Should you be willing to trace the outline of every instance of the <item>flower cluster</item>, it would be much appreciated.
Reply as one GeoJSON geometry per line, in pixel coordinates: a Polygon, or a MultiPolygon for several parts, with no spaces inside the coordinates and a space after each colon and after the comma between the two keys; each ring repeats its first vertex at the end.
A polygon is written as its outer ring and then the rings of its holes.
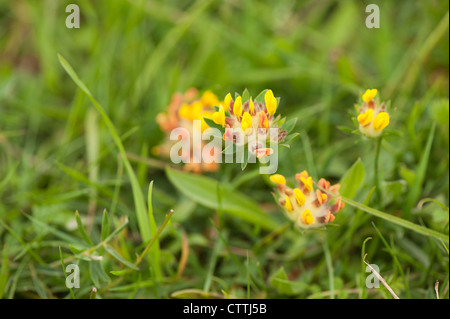
{"type": "MultiPolygon", "coordinates": [[[[208,118],[211,117],[214,111],[214,105],[218,105],[221,103],[212,91],[205,91],[200,97],[198,90],[194,88],[190,88],[184,93],[175,93],[172,97],[171,101],[167,108],[167,112],[162,112],[157,115],[156,120],[160,127],[166,134],[164,142],[152,150],[157,154],[168,157],[171,149],[175,142],[169,139],[170,132],[174,129],[179,127],[184,128],[192,135],[194,129],[195,130],[202,132],[209,127],[204,120],[204,117],[208,118]],[[199,120],[200,126],[193,127],[194,120],[199,120]]],[[[209,163],[195,163],[192,159],[193,149],[189,153],[190,157],[184,166],[184,170],[199,173],[206,171],[217,171],[218,167],[217,162],[209,163]]],[[[200,146],[202,150],[205,144],[203,142],[199,145],[191,143],[191,148],[200,146]]]]}
{"type": "Polygon", "coordinates": [[[224,141],[231,141],[238,145],[245,145],[249,143],[251,145],[250,150],[259,158],[270,155],[275,151],[271,147],[266,147],[265,142],[270,141],[277,143],[282,142],[285,138],[288,132],[282,129],[282,125],[285,119],[280,120],[280,116],[275,117],[279,99],[274,96],[273,92],[269,89],[262,92],[253,100],[252,96],[249,96],[248,91],[244,91],[243,96],[236,94],[234,100],[229,92],[224,99],[223,104],[219,105],[216,111],[212,114],[211,118],[216,124],[225,129],[223,136],[224,141]],[[270,135],[271,129],[275,129],[276,134],[270,135]],[[244,134],[232,134],[237,131],[244,134]]]}
{"type": "Polygon", "coordinates": [[[366,136],[374,138],[379,136],[382,132],[385,127],[389,124],[389,115],[386,111],[386,107],[384,102],[380,104],[379,99],[374,99],[377,94],[377,89],[368,89],[362,96],[363,103],[359,106],[357,105],[359,115],[358,115],[357,119],[359,123],[359,128],[360,132],[366,136]]]}
{"type": "Polygon", "coordinates": [[[340,197],[331,198],[337,195],[340,187],[339,184],[332,185],[326,180],[322,178],[318,183],[319,188],[314,189],[314,184],[312,179],[306,171],[294,175],[297,182],[297,187],[291,188],[287,186],[285,177],[279,174],[271,175],[270,180],[277,185],[276,195],[279,204],[283,209],[287,217],[294,222],[299,227],[304,229],[321,227],[331,222],[335,219],[334,215],[344,208],[345,204],[340,197]]]}

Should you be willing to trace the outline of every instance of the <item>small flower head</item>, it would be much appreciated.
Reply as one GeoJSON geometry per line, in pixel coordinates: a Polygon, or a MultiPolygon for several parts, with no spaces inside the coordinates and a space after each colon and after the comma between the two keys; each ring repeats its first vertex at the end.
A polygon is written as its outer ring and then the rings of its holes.
{"type": "Polygon", "coordinates": [[[302,173],[296,174],[295,178],[297,182],[294,188],[287,187],[285,176],[277,174],[271,176],[270,179],[277,187],[275,196],[278,198],[278,203],[283,209],[287,217],[295,223],[295,225],[303,229],[314,228],[319,228],[335,220],[335,215],[346,206],[339,196],[332,200],[332,195],[338,195],[339,188],[339,184],[332,185],[323,178],[318,181],[318,186],[314,191],[314,184],[311,178],[305,170],[302,173]]]}
{"type": "Polygon", "coordinates": [[[374,138],[379,136],[382,132],[385,127],[389,124],[389,115],[386,111],[386,107],[384,102],[380,104],[378,99],[374,99],[377,94],[377,89],[368,89],[362,96],[363,103],[359,106],[357,105],[359,113],[357,117],[360,132],[366,136],[374,138]]]}
{"type": "Polygon", "coordinates": [[[232,141],[237,144],[244,144],[251,143],[251,151],[259,158],[273,154],[274,150],[270,148],[266,148],[261,141],[269,141],[279,143],[286,137],[287,133],[279,126],[280,116],[275,117],[278,101],[271,90],[267,90],[256,99],[250,96],[247,91],[242,96],[237,94],[234,100],[229,92],[225,97],[223,104],[223,112],[220,107],[211,117],[214,122],[224,128],[223,140],[232,141]],[[234,129],[239,129],[245,136],[240,139],[236,138],[232,133],[234,129]],[[276,140],[269,134],[272,128],[276,128],[277,135],[276,140]]]}
{"type": "Polygon", "coordinates": [[[363,94],[362,98],[364,102],[368,103],[373,100],[377,93],[378,92],[377,89],[367,89],[365,93],[363,94]]]}
{"type": "MultiPolygon", "coordinates": [[[[162,112],[157,115],[156,120],[160,127],[166,134],[164,142],[160,145],[154,148],[152,151],[158,155],[169,157],[171,147],[176,142],[169,139],[170,133],[173,129],[181,127],[187,129],[192,136],[193,130],[198,130],[202,132],[209,127],[204,120],[204,118],[211,118],[215,121],[225,124],[225,112],[223,106],[220,106],[218,112],[214,112],[214,106],[221,104],[216,95],[211,91],[205,91],[200,97],[197,89],[192,88],[183,93],[175,93],[172,97],[170,104],[167,108],[167,112],[162,112]],[[201,120],[199,127],[193,127],[193,120],[201,120]]],[[[217,163],[196,163],[191,160],[183,166],[185,170],[200,173],[206,171],[216,171],[218,167],[217,163]]],[[[190,147],[194,147],[193,142],[190,147]]],[[[200,147],[203,148],[203,142],[200,147]]]]}

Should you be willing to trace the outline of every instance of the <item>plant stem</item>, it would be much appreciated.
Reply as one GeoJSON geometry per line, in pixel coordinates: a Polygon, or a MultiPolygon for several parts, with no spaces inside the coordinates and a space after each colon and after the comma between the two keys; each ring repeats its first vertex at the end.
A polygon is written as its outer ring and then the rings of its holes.
{"type": "Polygon", "coordinates": [[[382,200],[382,195],[380,186],[379,173],[378,167],[379,157],[381,146],[382,140],[382,136],[381,136],[377,139],[376,143],[376,147],[374,165],[374,184],[376,188],[376,198],[380,208],[383,209],[382,200]]]}

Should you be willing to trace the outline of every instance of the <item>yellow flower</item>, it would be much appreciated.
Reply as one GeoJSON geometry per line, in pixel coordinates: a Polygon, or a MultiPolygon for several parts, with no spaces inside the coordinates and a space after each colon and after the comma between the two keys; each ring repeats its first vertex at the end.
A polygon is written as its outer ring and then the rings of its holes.
{"type": "Polygon", "coordinates": [[[390,120],[389,115],[386,111],[386,104],[373,99],[377,93],[377,89],[368,89],[363,95],[364,102],[360,106],[356,105],[357,109],[359,106],[359,115],[357,116],[357,120],[359,123],[359,129],[362,134],[368,137],[375,138],[379,136],[382,132],[384,128],[388,125],[390,120]]]}
{"type": "Polygon", "coordinates": [[[285,199],[286,201],[286,208],[288,212],[292,212],[293,211],[293,207],[291,202],[288,196],[286,195],[285,199]]]}
{"type": "Polygon", "coordinates": [[[284,140],[288,133],[283,127],[284,119],[278,121],[279,117],[274,117],[277,107],[277,100],[273,95],[272,90],[264,91],[264,101],[258,97],[255,101],[246,90],[244,101],[242,96],[236,95],[235,100],[232,100],[230,92],[226,95],[222,104],[224,111],[217,112],[212,115],[213,120],[217,123],[225,127],[225,131],[223,135],[223,139],[241,145],[251,144],[249,150],[258,158],[272,155],[275,149],[271,147],[265,147],[263,141],[273,143],[280,143],[284,140]],[[243,132],[243,138],[238,138],[233,136],[233,132],[239,132],[243,132]],[[278,136],[273,135],[278,134],[278,136]]]}
{"type": "Polygon", "coordinates": [[[247,112],[245,112],[242,118],[241,128],[244,133],[246,134],[250,134],[252,127],[252,119],[251,115],[247,112]]]}
{"type": "Polygon", "coordinates": [[[186,104],[183,104],[179,109],[179,116],[183,118],[190,119],[191,113],[191,109],[190,105],[186,104]]]}
{"type": "Polygon", "coordinates": [[[250,97],[249,106],[250,113],[253,115],[254,113],[255,115],[255,108],[254,103],[252,99],[252,97],[250,97]]]}
{"type": "Polygon", "coordinates": [[[224,107],[225,111],[229,111],[228,110],[230,107],[230,105],[232,98],[230,93],[229,93],[225,96],[224,101],[224,107]]]}
{"type": "Polygon", "coordinates": [[[368,103],[373,100],[377,93],[377,89],[367,89],[365,93],[363,94],[362,98],[364,102],[368,103]]]}
{"type": "Polygon", "coordinates": [[[279,174],[275,174],[271,176],[270,175],[270,179],[273,183],[285,185],[286,183],[285,177],[283,175],[279,174]]]}
{"type": "Polygon", "coordinates": [[[264,97],[267,110],[270,116],[271,115],[275,114],[277,107],[277,101],[273,94],[272,90],[269,89],[265,94],[265,97],[264,97]]]}
{"type": "Polygon", "coordinates": [[[389,123],[389,114],[386,112],[380,112],[375,118],[372,124],[374,128],[376,131],[380,131],[384,129],[389,123]]]}
{"type": "Polygon", "coordinates": [[[237,100],[234,102],[233,112],[235,116],[239,119],[240,119],[243,110],[242,105],[242,100],[241,96],[239,96],[235,99],[237,100]]]}
{"type": "Polygon", "coordinates": [[[303,224],[308,225],[312,225],[314,222],[314,218],[311,213],[309,209],[305,209],[301,214],[301,220],[303,224]]]}
{"type": "Polygon", "coordinates": [[[208,90],[204,92],[201,98],[201,102],[206,106],[214,106],[219,104],[219,101],[217,97],[212,91],[208,90]]]}
{"type": "Polygon", "coordinates": [[[318,185],[321,188],[314,191],[314,184],[311,178],[306,171],[296,174],[296,179],[299,183],[299,186],[293,189],[289,188],[286,184],[286,180],[283,175],[277,174],[270,176],[271,181],[277,184],[276,195],[279,204],[283,209],[287,217],[295,223],[295,225],[301,228],[317,228],[322,227],[328,223],[332,222],[335,218],[335,214],[342,210],[345,206],[340,197],[330,199],[332,194],[338,195],[339,184],[332,185],[323,178],[319,180],[318,185]]]}
{"type": "MultiPolygon", "coordinates": [[[[194,88],[190,88],[184,93],[177,92],[172,97],[166,111],[160,113],[156,116],[156,120],[160,127],[166,134],[164,142],[154,148],[152,151],[156,152],[158,156],[170,157],[170,152],[172,147],[175,142],[169,139],[170,132],[174,129],[180,127],[187,129],[189,133],[193,130],[202,132],[209,126],[204,119],[207,118],[212,119],[214,115],[214,105],[219,105],[216,95],[211,91],[205,91],[202,96],[198,96],[198,90],[194,88]],[[200,120],[200,122],[193,126],[193,120],[200,120]]],[[[186,159],[191,162],[183,164],[183,170],[199,173],[210,171],[216,171],[218,168],[218,161],[210,163],[203,162],[199,163],[194,163],[192,158],[194,143],[191,143],[190,157],[186,159]]],[[[200,146],[202,150],[206,144],[202,142],[200,146]]],[[[214,153],[217,161],[220,155],[214,153]]],[[[223,123],[226,116],[223,113],[223,123]]]]}
{"type": "Polygon", "coordinates": [[[226,125],[225,124],[225,113],[224,108],[221,104],[218,111],[213,113],[212,116],[212,120],[216,123],[222,126],[226,125]]]}
{"type": "Polygon", "coordinates": [[[306,199],[304,194],[299,188],[295,188],[294,190],[294,194],[297,202],[300,207],[304,205],[306,199]]]}
{"type": "Polygon", "coordinates": [[[301,175],[300,180],[303,184],[307,191],[311,191],[313,190],[313,186],[312,177],[308,177],[306,178],[302,176],[301,175]]]}
{"type": "Polygon", "coordinates": [[[363,126],[365,126],[371,123],[373,119],[373,109],[368,109],[365,113],[359,114],[357,118],[358,122],[363,126]]]}

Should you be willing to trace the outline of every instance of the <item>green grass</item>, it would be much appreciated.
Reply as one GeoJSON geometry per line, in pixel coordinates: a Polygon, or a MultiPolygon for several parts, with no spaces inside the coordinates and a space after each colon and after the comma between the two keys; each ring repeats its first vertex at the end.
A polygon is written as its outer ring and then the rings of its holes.
{"type": "Polygon", "coordinates": [[[336,1],[201,1],[77,1],[82,15],[80,30],[65,28],[65,6],[74,1],[0,1],[0,298],[229,298],[393,298],[383,285],[378,289],[367,289],[364,259],[379,266],[381,275],[399,298],[436,298],[436,280],[440,298],[449,298],[448,208],[449,204],[449,64],[448,1],[379,2],[381,29],[365,28],[365,3],[356,0],[336,1]],[[154,118],[166,109],[172,95],[192,87],[212,90],[222,98],[229,92],[248,90],[254,94],[270,87],[281,100],[278,112],[289,119],[298,117],[293,131],[301,134],[280,150],[278,172],[289,178],[306,169],[315,178],[323,177],[334,183],[341,182],[346,207],[327,230],[301,232],[288,223],[271,194],[272,186],[267,177],[258,174],[258,165],[249,163],[243,172],[239,164],[222,165],[219,171],[201,176],[184,173],[169,166],[169,162],[153,156],[151,150],[165,138],[154,118]],[[345,127],[353,128],[354,104],[366,88],[377,88],[382,100],[390,101],[391,122],[379,143],[351,133],[345,127]],[[65,287],[65,267],[72,262],[80,266],[80,288],[65,287]]]}

